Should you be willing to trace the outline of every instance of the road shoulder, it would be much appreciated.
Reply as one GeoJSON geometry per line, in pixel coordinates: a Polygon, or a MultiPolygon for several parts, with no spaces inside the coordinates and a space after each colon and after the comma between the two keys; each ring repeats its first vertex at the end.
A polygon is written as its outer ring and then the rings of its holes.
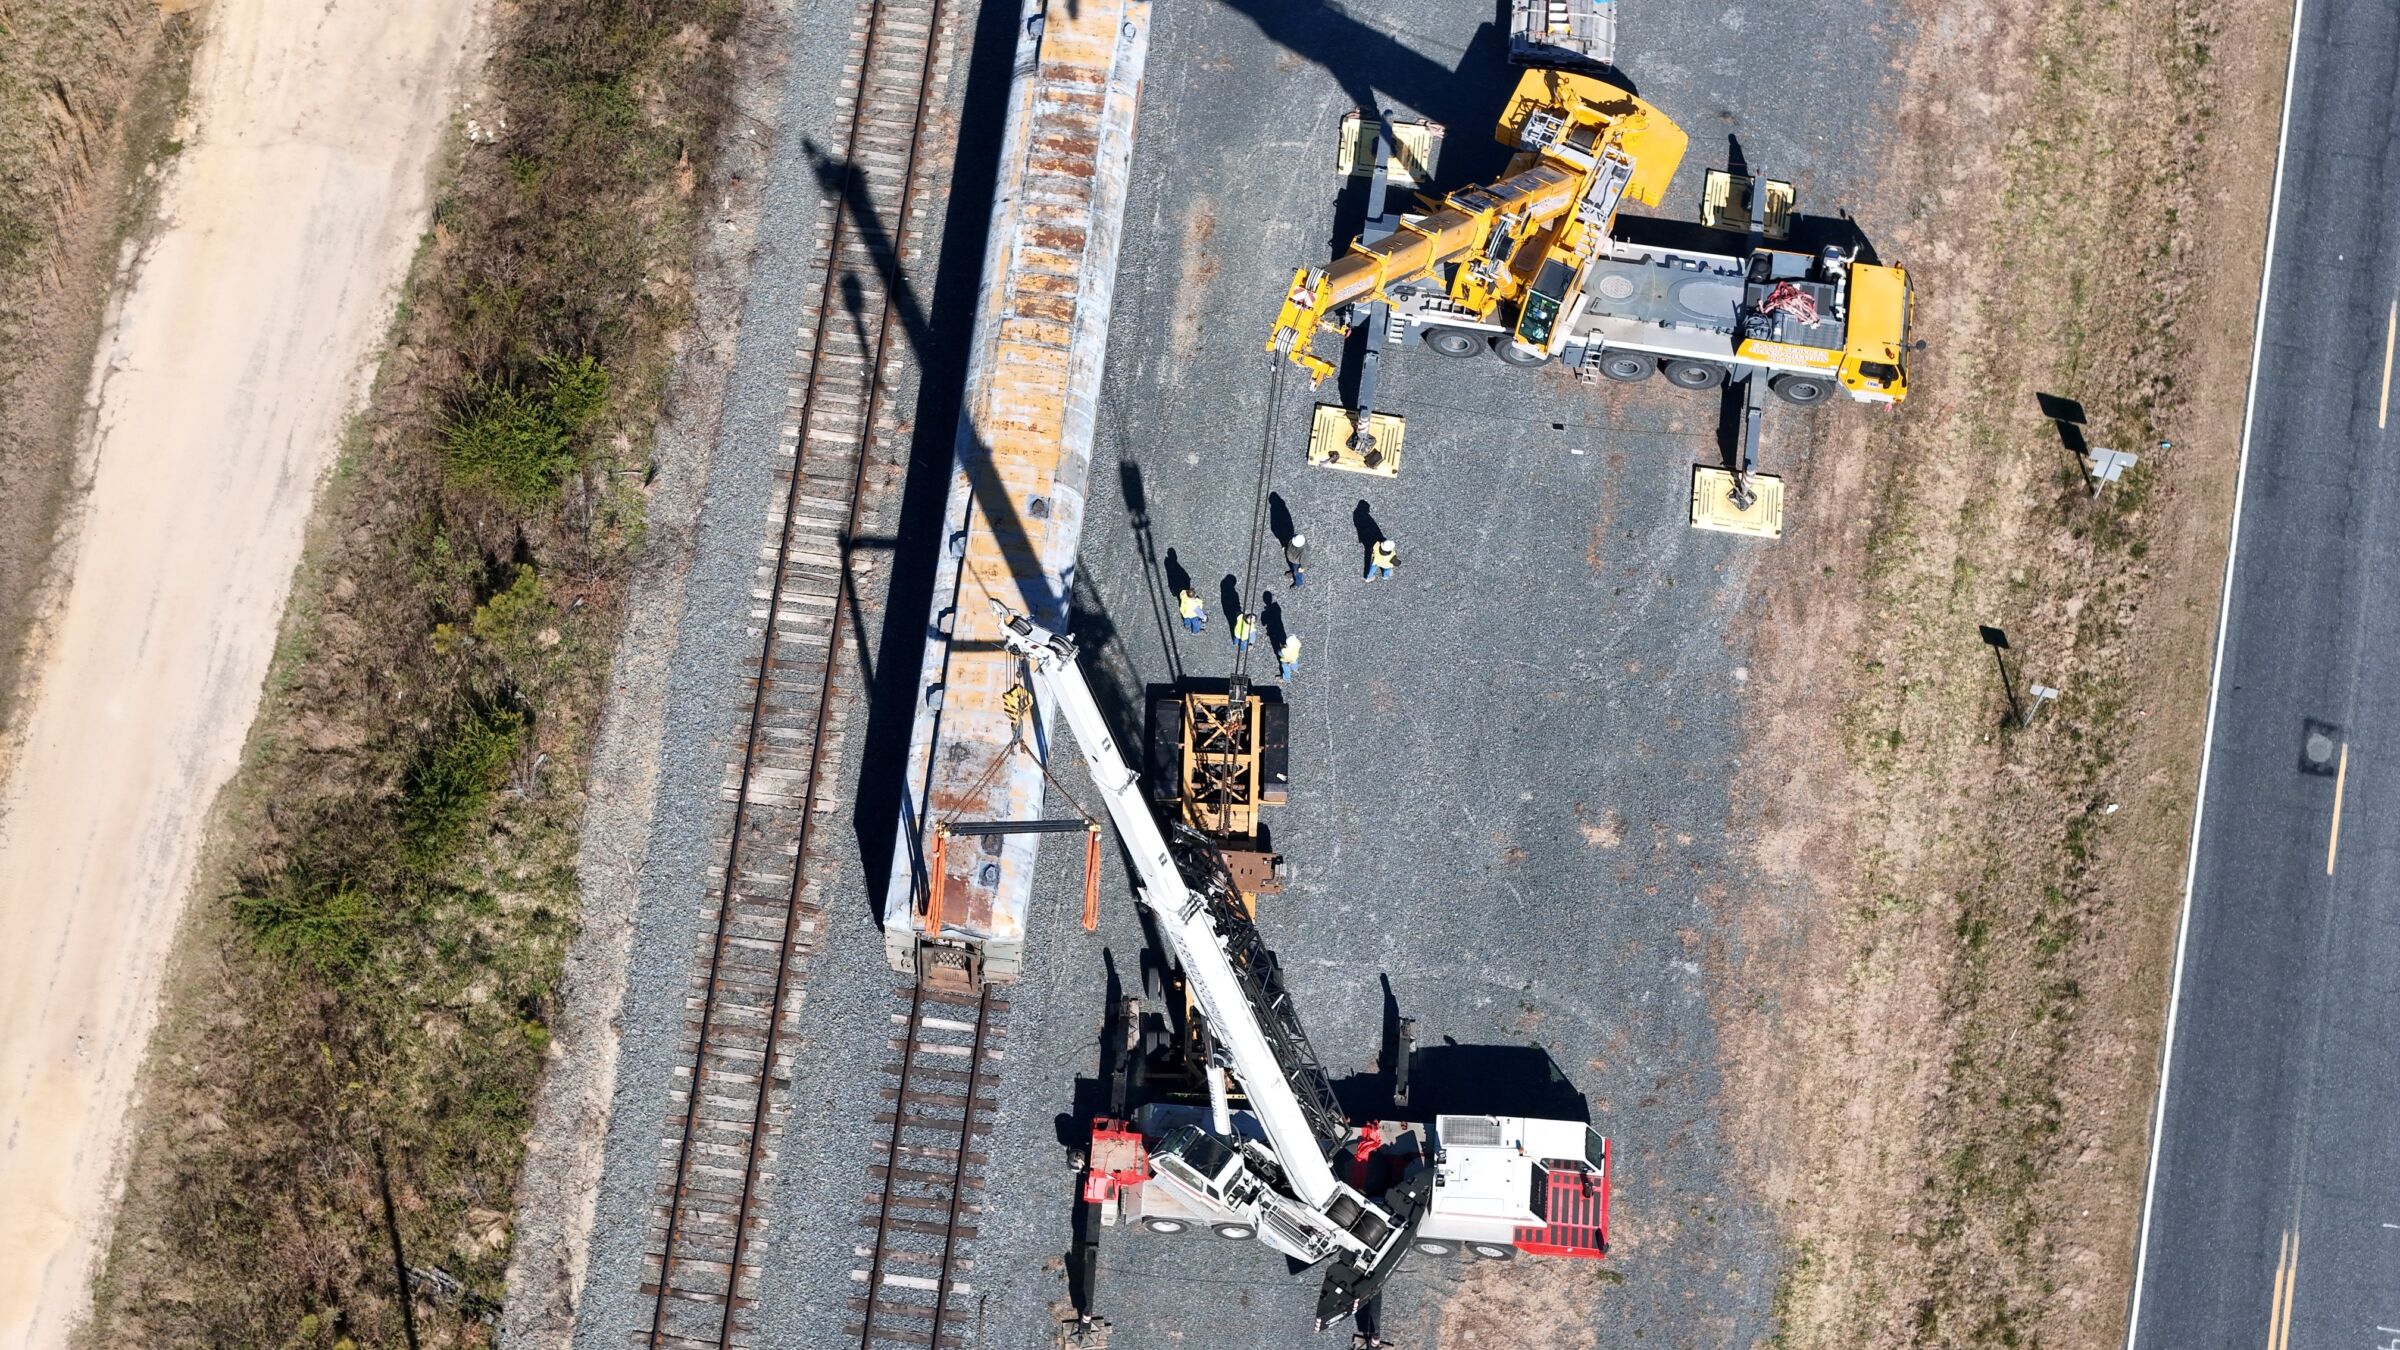
{"type": "Polygon", "coordinates": [[[1758,886],[1722,1002],[1735,1115],[1791,1246],[1777,1308],[1791,1345],[1966,1344],[2006,1337],[2102,1345],[2120,1336],[2222,565],[2284,45],[2281,13],[2208,14],[2162,2],[2122,8],[1932,6],[1910,55],[1884,214],[1909,218],[1889,247],[1916,270],[1927,376],[1907,410],[1798,484],[1814,513],[1763,612],[1754,699],[1764,730],[1749,767],[1758,886]],[[2080,400],[2088,442],[2140,452],[2137,475],[2095,501],[2065,432],[2045,418],[2037,393],[2080,400]],[[2001,725],[2035,682],[2064,691],[2022,730],[2001,725]]]}

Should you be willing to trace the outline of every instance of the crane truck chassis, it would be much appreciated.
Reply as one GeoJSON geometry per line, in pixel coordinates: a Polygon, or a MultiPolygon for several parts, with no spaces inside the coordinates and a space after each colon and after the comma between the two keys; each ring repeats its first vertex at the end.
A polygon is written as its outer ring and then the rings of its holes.
{"type": "Polygon", "coordinates": [[[1431,1125],[1351,1127],[1303,1030],[1274,954],[1264,943],[1212,841],[1180,824],[1170,843],[1081,671],[1074,643],[995,603],[1004,642],[1064,718],[1137,874],[1137,898],[1155,920],[1247,1105],[1236,1114],[1219,1088],[1206,1109],[1157,1107],[1095,1133],[1089,1186],[1155,1220],[1188,1215],[1224,1237],[1254,1238],[1304,1265],[1331,1260],[1316,1310],[1319,1330],[1350,1316],[1379,1290],[1412,1244],[1476,1243],[1486,1248],[1593,1257],[1606,1253],[1608,1143],[1583,1123],[1486,1116],[1444,1116],[1431,1125]],[[1345,1159],[1348,1180],[1334,1172],[1336,1158],[1345,1159]]]}

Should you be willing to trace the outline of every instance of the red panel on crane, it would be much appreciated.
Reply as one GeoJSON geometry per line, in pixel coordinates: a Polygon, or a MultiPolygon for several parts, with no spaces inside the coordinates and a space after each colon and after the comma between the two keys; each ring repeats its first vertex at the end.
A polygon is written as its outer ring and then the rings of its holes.
{"type": "Polygon", "coordinates": [[[1546,1160],[1537,1170],[1535,1197],[1538,1210],[1548,1222],[1543,1226],[1522,1226],[1516,1229],[1514,1246],[1530,1254],[1597,1260],[1605,1255],[1610,1187],[1604,1143],[1602,1168],[1595,1173],[1583,1160],[1546,1160]]]}

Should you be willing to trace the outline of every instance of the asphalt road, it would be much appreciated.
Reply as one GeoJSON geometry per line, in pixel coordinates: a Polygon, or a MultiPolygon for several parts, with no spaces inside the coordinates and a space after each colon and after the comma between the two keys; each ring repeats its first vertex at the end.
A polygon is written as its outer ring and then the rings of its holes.
{"type": "Polygon", "coordinates": [[[2301,17],[2238,520],[2156,1155],[2129,1341],[2134,1350],[2208,1346],[2400,1346],[2400,829],[2400,409],[2388,406],[2396,300],[2400,301],[2400,14],[2385,0],[2306,0],[2301,17]]]}

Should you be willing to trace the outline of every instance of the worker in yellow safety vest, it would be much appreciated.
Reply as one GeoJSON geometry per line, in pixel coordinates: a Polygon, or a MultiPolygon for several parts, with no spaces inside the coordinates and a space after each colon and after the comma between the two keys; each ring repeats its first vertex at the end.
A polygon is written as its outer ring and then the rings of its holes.
{"type": "Polygon", "coordinates": [[[1187,585],[1177,595],[1180,618],[1188,632],[1198,634],[1204,631],[1207,617],[1201,598],[1187,585]]]}
{"type": "Polygon", "coordinates": [[[1252,615],[1246,612],[1238,614],[1232,622],[1232,635],[1237,651],[1246,651],[1253,639],[1254,629],[1254,620],[1252,615]]]}
{"type": "Polygon", "coordinates": [[[1282,679],[1289,680],[1295,675],[1300,656],[1301,642],[1297,635],[1288,635],[1278,651],[1282,679]]]}
{"type": "Polygon", "coordinates": [[[1370,582],[1390,575],[1397,563],[1396,546],[1387,538],[1375,540],[1371,548],[1365,579],[1370,582]]]}

